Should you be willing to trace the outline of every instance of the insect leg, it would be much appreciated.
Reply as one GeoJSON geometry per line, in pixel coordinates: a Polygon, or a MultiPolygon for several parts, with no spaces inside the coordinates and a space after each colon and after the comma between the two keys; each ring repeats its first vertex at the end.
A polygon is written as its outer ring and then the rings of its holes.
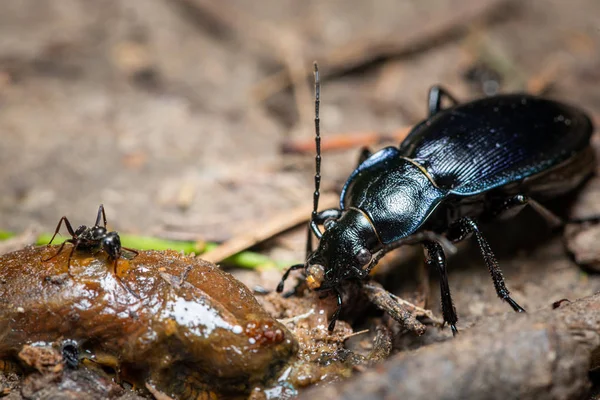
{"type": "Polygon", "coordinates": [[[457,335],[458,331],[456,327],[457,315],[452,299],[449,286],[448,279],[445,254],[442,247],[439,243],[432,241],[424,241],[423,245],[427,253],[426,262],[429,268],[435,267],[438,271],[440,275],[440,284],[441,296],[442,310],[444,321],[450,325],[453,335],[457,335]]]}
{"type": "Polygon", "coordinates": [[[54,233],[54,234],[48,244],[49,245],[52,243],[55,237],[59,232],[63,221],[65,222],[65,225],[68,231],[71,236],[75,236],[75,233],[69,221],[66,216],[63,216],[59,221],[59,222],[54,233]]]}
{"type": "Polygon", "coordinates": [[[62,251],[66,243],[70,243],[75,244],[76,242],[76,241],[72,239],[68,239],[63,242],[56,253],[52,256],[41,261],[45,262],[49,261],[57,257],[62,251]]]}
{"type": "Polygon", "coordinates": [[[284,287],[284,283],[287,278],[292,271],[304,268],[304,264],[297,264],[288,268],[282,277],[281,281],[280,282],[277,287],[276,291],[279,293],[283,292],[284,287]]]}
{"type": "Polygon", "coordinates": [[[311,220],[309,223],[308,235],[307,239],[306,252],[306,258],[312,253],[312,239],[311,232],[320,240],[322,233],[319,228],[319,225],[323,225],[326,220],[331,219],[339,219],[341,215],[342,211],[338,209],[328,209],[317,213],[311,220]]]}
{"type": "Polygon", "coordinates": [[[564,225],[564,221],[558,216],[550,210],[535,200],[525,195],[519,194],[492,205],[492,206],[488,212],[488,217],[494,218],[497,217],[510,217],[516,215],[521,209],[527,205],[531,206],[540,216],[542,216],[551,227],[559,227],[564,225]]]}
{"type": "Polygon", "coordinates": [[[429,118],[438,113],[442,109],[441,103],[444,96],[454,105],[460,104],[450,93],[440,86],[436,85],[431,88],[428,95],[428,106],[429,118]]]}
{"type": "Polygon", "coordinates": [[[116,257],[114,261],[113,270],[115,278],[121,287],[134,296],[135,298],[140,299],[140,296],[138,295],[130,288],[124,283],[123,283],[121,279],[118,275],[118,261],[120,257],[116,257]]]}
{"type": "Polygon", "coordinates": [[[523,308],[510,297],[510,292],[506,287],[502,273],[499,267],[498,262],[488,243],[481,233],[475,221],[469,217],[464,217],[458,221],[449,228],[448,237],[454,241],[460,241],[467,237],[469,234],[474,233],[485,262],[489,270],[498,296],[505,301],[517,312],[526,312],[523,308]]]}
{"type": "Polygon", "coordinates": [[[129,248],[125,247],[121,247],[121,250],[124,250],[130,252],[134,254],[134,258],[135,257],[139,255],[139,251],[129,248]]]}
{"type": "Polygon", "coordinates": [[[105,213],[104,209],[103,204],[100,204],[98,211],[97,218],[95,224],[95,226],[99,226],[101,219],[102,216],[103,224],[103,225],[106,229],[107,222],[105,213]]]}
{"type": "Polygon", "coordinates": [[[74,244],[69,254],[67,262],[68,274],[72,279],[73,277],[70,272],[70,263],[73,253],[80,243],[79,239],[71,242],[74,244]]]}
{"type": "Polygon", "coordinates": [[[337,298],[337,308],[332,315],[328,327],[329,332],[332,332],[334,329],[340,313],[342,308],[342,297],[340,291],[337,289],[333,289],[334,292],[337,298]]]}
{"type": "Polygon", "coordinates": [[[365,160],[369,158],[372,154],[371,150],[367,147],[366,146],[361,149],[361,152],[358,159],[358,163],[357,166],[360,166],[365,160]]]}

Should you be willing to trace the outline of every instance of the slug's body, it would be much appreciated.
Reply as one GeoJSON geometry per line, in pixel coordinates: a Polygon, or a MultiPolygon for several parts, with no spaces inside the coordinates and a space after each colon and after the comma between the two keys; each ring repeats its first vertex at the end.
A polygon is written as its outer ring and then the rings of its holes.
{"type": "MultiPolygon", "coordinates": [[[[592,172],[595,163],[590,141],[593,128],[589,118],[582,112],[564,104],[527,95],[499,95],[460,105],[442,89],[434,86],[429,95],[430,117],[415,127],[399,147],[387,147],[372,155],[366,150],[357,168],[348,179],[342,191],[339,208],[313,213],[309,233],[313,232],[320,240],[318,248],[313,252],[309,242],[306,264],[294,266],[289,270],[305,267],[308,286],[315,290],[328,290],[336,293],[341,307],[340,285],[345,279],[363,279],[385,253],[404,244],[422,243],[427,253],[427,264],[441,273],[442,309],[445,320],[455,333],[457,319],[448,284],[443,242],[447,240],[457,242],[474,233],[493,279],[498,295],[512,306],[515,311],[524,311],[509,295],[493,252],[479,230],[478,223],[521,208],[528,204],[553,223],[562,223],[557,217],[537,202],[569,191],[578,185],[592,172]],[[451,108],[441,109],[442,96],[448,97],[455,105],[451,108]]],[[[331,330],[339,311],[339,306],[330,325],[331,330]]],[[[318,200],[318,185],[315,196],[318,200]]]]}
{"type": "Polygon", "coordinates": [[[172,251],[161,252],[143,251],[133,260],[119,259],[118,277],[108,267],[111,261],[104,257],[97,258],[83,252],[76,253],[71,260],[71,277],[64,272],[68,257],[65,253],[47,262],[40,262],[55,252],[54,248],[37,247],[0,256],[0,360],[15,360],[23,345],[61,344],[66,363],[75,368],[80,361],[112,367],[117,373],[117,381],[123,380],[143,389],[146,384],[175,399],[194,399],[247,393],[273,376],[296,353],[297,345],[290,332],[264,310],[245,286],[213,264],[172,251]],[[117,279],[121,280],[131,291],[123,289],[117,279]]]}

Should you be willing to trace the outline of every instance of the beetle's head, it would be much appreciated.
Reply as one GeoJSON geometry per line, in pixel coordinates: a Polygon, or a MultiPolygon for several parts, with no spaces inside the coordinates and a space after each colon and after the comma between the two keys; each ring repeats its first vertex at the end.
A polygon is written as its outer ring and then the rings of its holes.
{"type": "Polygon", "coordinates": [[[342,280],[365,277],[368,273],[374,251],[378,248],[379,242],[377,235],[368,217],[360,210],[352,208],[345,211],[339,219],[326,221],[324,225],[325,229],[319,243],[318,247],[308,258],[305,266],[306,282],[311,290],[326,290],[338,286],[342,280]]]}

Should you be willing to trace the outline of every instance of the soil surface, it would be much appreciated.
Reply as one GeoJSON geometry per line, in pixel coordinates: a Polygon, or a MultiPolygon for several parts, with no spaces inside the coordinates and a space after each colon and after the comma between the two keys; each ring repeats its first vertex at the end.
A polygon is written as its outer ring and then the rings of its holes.
{"type": "MultiPolygon", "coordinates": [[[[314,153],[283,154],[282,146],[296,140],[313,143],[312,61],[317,59],[322,73],[321,125],[323,138],[341,134],[353,139],[374,131],[388,136],[425,118],[427,91],[434,84],[441,84],[461,100],[481,97],[484,93],[520,91],[539,93],[584,108],[600,126],[600,2],[594,0],[523,2],[504,0],[443,0],[395,2],[266,0],[260,2],[193,0],[102,1],[66,0],[41,3],[35,0],[3,0],[0,5],[0,176],[0,230],[53,232],[61,216],[66,215],[75,226],[93,223],[99,203],[104,203],[110,226],[120,232],[189,240],[225,241],[262,225],[273,216],[306,205],[307,218],[312,204],[314,153]]],[[[527,209],[512,220],[488,226],[483,230],[497,255],[513,298],[532,313],[562,299],[576,300],[600,291],[594,235],[573,242],[577,229],[568,231],[573,258],[566,248],[563,233],[551,230],[540,217],[527,209]],[[590,262],[590,269],[582,269],[572,261],[579,258],[590,262]]],[[[449,259],[449,279],[462,331],[490,316],[508,313],[511,309],[499,300],[475,243],[460,244],[458,254],[449,259]]],[[[385,287],[441,316],[437,276],[432,273],[429,282],[419,278],[422,252],[402,249],[397,258],[404,261],[385,260],[375,276],[385,287]]],[[[337,193],[357,162],[361,144],[323,153],[323,191],[337,193]]],[[[279,261],[304,259],[305,228],[293,229],[255,248],[279,261]]],[[[600,215],[600,183],[593,178],[572,202],[554,205],[565,215],[600,215]]],[[[425,336],[397,335],[398,326],[384,321],[394,332],[394,353],[451,337],[449,331],[429,324],[425,336]]],[[[282,271],[232,271],[245,284],[274,290],[282,271]]],[[[353,318],[351,305],[341,317],[354,323],[353,329],[372,328],[366,343],[375,335],[376,311],[353,318]]],[[[291,318],[274,300],[258,299],[279,318],[291,318]]],[[[372,149],[398,142],[384,140],[372,149]]]]}

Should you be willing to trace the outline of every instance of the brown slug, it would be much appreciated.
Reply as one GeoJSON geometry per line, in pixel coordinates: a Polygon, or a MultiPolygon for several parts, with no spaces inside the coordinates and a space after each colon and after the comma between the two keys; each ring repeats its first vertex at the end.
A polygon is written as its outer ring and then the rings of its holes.
{"type": "Polygon", "coordinates": [[[102,253],[95,257],[83,252],[76,252],[71,261],[70,277],[67,273],[67,252],[49,261],[43,261],[56,253],[53,247],[30,247],[0,257],[0,359],[15,357],[24,344],[55,343],[66,340],[75,341],[81,348],[81,356],[99,364],[111,364],[120,379],[131,383],[138,388],[150,387],[174,398],[183,399],[247,393],[255,386],[271,378],[297,351],[296,341],[288,330],[262,309],[248,289],[229,274],[210,263],[173,252],[142,251],[132,260],[118,259],[116,277],[111,263],[102,253]],[[118,283],[119,278],[130,291],[118,283]]]}

